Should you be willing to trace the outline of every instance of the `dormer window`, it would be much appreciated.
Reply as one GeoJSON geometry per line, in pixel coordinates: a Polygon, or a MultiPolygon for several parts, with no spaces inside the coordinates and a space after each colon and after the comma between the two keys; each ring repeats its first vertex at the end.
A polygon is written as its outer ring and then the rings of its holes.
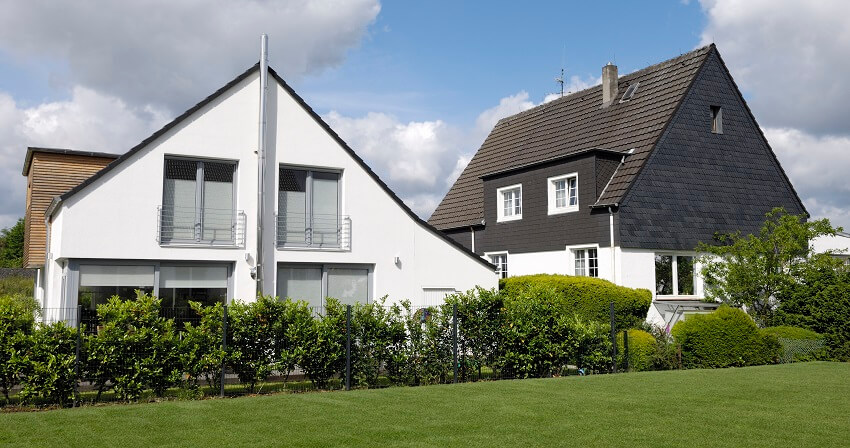
{"type": "Polygon", "coordinates": [[[497,189],[497,221],[502,222],[522,219],[522,185],[519,184],[497,189]]]}
{"type": "Polygon", "coordinates": [[[547,179],[548,191],[548,215],[573,212],[578,210],[578,177],[577,173],[571,173],[569,174],[553,177],[547,179]]]}
{"type": "Polygon", "coordinates": [[[712,119],[711,124],[711,132],[717,134],[723,134],[723,119],[722,108],[719,106],[710,106],[712,119]]]}

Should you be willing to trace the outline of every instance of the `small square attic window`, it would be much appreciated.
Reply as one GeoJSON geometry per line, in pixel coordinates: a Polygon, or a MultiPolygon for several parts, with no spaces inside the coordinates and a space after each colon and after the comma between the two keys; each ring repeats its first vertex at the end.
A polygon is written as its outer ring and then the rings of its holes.
{"type": "Polygon", "coordinates": [[[717,134],[722,134],[723,132],[722,107],[718,106],[710,106],[712,119],[711,126],[711,132],[717,134]]]}
{"type": "Polygon", "coordinates": [[[623,95],[620,101],[620,103],[622,103],[630,100],[635,93],[639,85],[639,81],[629,86],[623,95]]]}

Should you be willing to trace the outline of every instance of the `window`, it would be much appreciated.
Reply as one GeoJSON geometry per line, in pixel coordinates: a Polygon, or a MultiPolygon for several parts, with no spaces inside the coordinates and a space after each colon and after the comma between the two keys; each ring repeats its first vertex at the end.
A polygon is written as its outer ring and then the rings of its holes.
{"type": "Polygon", "coordinates": [[[722,134],[723,132],[722,107],[718,106],[710,106],[712,120],[711,125],[711,133],[722,134]]]}
{"type": "Polygon", "coordinates": [[[490,262],[496,266],[496,272],[499,278],[508,278],[508,272],[507,259],[508,253],[502,253],[500,254],[496,254],[490,255],[490,262]]]}
{"type": "Polygon", "coordinates": [[[80,265],[79,270],[78,304],[88,310],[96,310],[97,305],[104,304],[113,296],[117,296],[124,300],[130,300],[136,298],[136,289],[148,294],[154,293],[154,281],[155,265],[80,265]]]}
{"type": "Polygon", "coordinates": [[[639,82],[636,82],[628,87],[621,99],[620,102],[621,103],[628,101],[632,98],[638,88],[639,82]]]}
{"type": "Polygon", "coordinates": [[[278,245],[301,247],[341,247],[342,220],[340,214],[339,172],[314,171],[290,168],[280,168],[279,178],[278,219],[278,245]]]}
{"type": "Polygon", "coordinates": [[[566,175],[558,176],[547,179],[548,189],[548,215],[578,211],[577,173],[572,173],[566,175]]]}
{"type": "Polygon", "coordinates": [[[518,220],[522,218],[522,185],[514,185],[497,189],[497,221],[501,222],[505,221],[518,220]]]}
{"type": "Polygon", "coordinates": [[[574,271],[576,276],[580,276],[599,277],[599,271],[597,248],[589,248],[587,249],[577,249],[573,251],[574,255],[574,271]]]}
{"type": "Polygon", "coordinates": [[[306,301],[315,310],[321,310],[325,305],[325,297],[331,297],[337,299],[343,304],[368,303],[371,299],[371,266],[327,265],[292,265],[288,266],[280,266],[278,270],[277,293],[279,298],[289,298],[306,301]]]}
{"type": "Polygon", "coordinates": [[[234,197],[234,177],[236,164],[232,162],[216,162],[181,159],[166,159],[162,204],[160,220],[160,241],[164,244],[176,242],[232,243],[236,241],[236,219],[234,197]]]}
{"type": "Polygon", "coordinates": [[[189,308],[189,301],[199,302],[205,305],[212,305],[226,302],[228,283],[228,266],[191,266],[179,265],[177,266],[161,266],[159,278],[159,297],[162,301],[163,308],[169,307],[174,308],[189,308]]]}
{"type": "Polygon", "coordinates": [[[655,254],[656,295],[695,295],[695,275],[694,257],[690,256],[674,255],[667,255],[655,254]]]}

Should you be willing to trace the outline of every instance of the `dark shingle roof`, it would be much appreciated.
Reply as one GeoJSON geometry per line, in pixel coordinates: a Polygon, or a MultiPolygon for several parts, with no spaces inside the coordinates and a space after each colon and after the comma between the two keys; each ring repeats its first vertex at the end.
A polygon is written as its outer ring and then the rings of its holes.
{"type": "Polygon", "coordinates": [[[478,224],[484,217],[482,176],[521,165],[529,165],[593,148],[601,148],[626,152],[631,149],[635,150],[618,169],[595,205],[618,203],[639,171],[674,114],[707,56],[715,49],[710,45],[653,66],[619,77],[617,100],[607,108],[602,108],[602,89],[601,85],[566,96],[499,121],[470,162],[429,219],[429,223],[442,230],[478,224]],[[619,103],[619,98],[628,86],[640,81],[640,87],[630,101],[619,103]]]}

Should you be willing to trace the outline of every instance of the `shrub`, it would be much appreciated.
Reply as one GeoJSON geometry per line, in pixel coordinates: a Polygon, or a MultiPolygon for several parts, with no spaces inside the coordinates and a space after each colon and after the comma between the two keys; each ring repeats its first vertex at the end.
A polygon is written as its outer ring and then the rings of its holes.
{"type": "Polygon", "coordinates": [[[823,339],[823,335],[811,330],[803,328],[790,326],[776,326],[774,327],[767,327],[760,330],[763,334],[773,335],[778,338],[801,340],[819,340],[823,339]]]}
{"type": "Polygon", "coordinates": [[[24,357],[22,372],[23,374],[22,388],[20,395],[23,401],[32,402],[36,397],[40,397],[50,402],[64,406],[70,403],[73,399],[76,381],[75,367],[77,340],[77,330],[60,322],[55,324],[40,326],[31,336],[24,357]]]}
{"type": "Polygon", "coordinates": [[[826,355],[825,341],[823,335],[807,329],[789,326],[766,327],[759,331],[764,335],[769,335],[777,338],[782,348],[782,354],[781,361],[785,363],[799,361],[811,361],[825,359],[826,355]]]}
{"type": "Polygon", "coordinates": [[[651,292],[644,289],[634,289],[616,285],[606,280],[597,278],[539,274],[535,275],[512,277],[500,280],[501,291],[509,297],[516,297],[525,294],[532,285],[546,286],[552,288],[556,293],[553,297],[566,312],[574,313],[584,319],[591,319],[606,323],[610,321],[610,303],[615,302],[616,326],[622,329],[635,327],[645,320],[652,298],[651,292]]]}
{"type": "Polygon", "coordinates": [[[36,307],[33,300],[19,296],[0,296],[0,386],[7,401],[9,397],[9,390],[18,384],[21,372],[21,363],[28,340],[34,329],[35,320],[34,315],[36,307]]]}
{"type": "Polygon", "coordinates": [[[218,303],[212,306],[204,306],[197,302],[189,302],[190,306],[200,318],[196,324],[186,322],[180,346],[181,365],[187,380],[185,385],[190,389],[197,390],[199,381],[203,378],[210,387],[220,387],[222,365],[226,358],[225,352],[222,348],[222,329],[224,308],[222,304],[218,303]]]}
{"type": "Polygon", "coordinates": [[[495,290],[487,290],[479,287],[464,293],[457,293],[446,298],[448,309],[455,305],[457,306],[459,354],[463,359],[460,363],[460,374],[463,379],[468,378],[470,369],[477,369],[477,377],[481,378],[482,366],[492,365],[497,351],[499,332],[503,318],[502,314],[503,302],[500,293],[495,290]]]}
{"type": "Polygon", "coordinates": [[[109,387],[114,390],[120,400],[137,400],[145,389],[150,389],[158,396],[162,396],[168,388],[178,384],[180,379],[180,358],[177,351],[178,340],[174,330],[174,321],[160,316],[160,301],[156,298],[138,291],[137,299],[124,301],[116,296],[109,299],[106,304],[98,305],[97,312],[100,323],[97,334],[87,339],[88,375],[98,389],[97,400],[109,387]]]}
{"type": "MultiPolygon", "coordinates": [[[[381,367],[389,360],[390,348],[394,343],[405,337],[403,326],[398,325],[393,318],[393,310],[384,306],[386,296],[375,302],[365,304],[357,303],[352,307],[351,338],[351,370],[353,386],[377,386],[381,367]]],[[[345,369],[340,372],[341,379],[345,380],[345,369]]]]}
{"type": "Polygon", "coordinates": [[[305,329],[303,348],[303,356],[299,366],[304,370],[305,374],[317,388],[323,389],[329,387],[329,382],[333,375],[343,370],[345,366],[345,349],[346,337],[345,332],[346,320],[345,309],[337,300],[329,298],[326,303],[324,316],[311,320],[310,326],[305,329]]]}
{"type": "Polygon", "coordinates": [[[742,310],[721,305],[714,313],[693,315],[675,325],[672,331],[675,341],[681,345],[683,366],[687,368],[710,368],[757,365],[776,362],[780,354],[779,344],[775,336],[761,334],[753,320],[742,310]]]}
{"type": "Polygon", "coordinates": [[[10,276],[5,278],[0,278],[0,296],[20,296],[28,298],[32,298],[34,294],[34,278],[25,276],[10,276]]]}
{"type": "MultiPolygon", "coordinates": [[[[627,331],[628,337],[628,346],[629,350],[628,357],[628,363],[630,371],[641,371],[650,370],[653,366],[657,352],[657,342],[654,336],[650,333],[646,331],[638,329],[631,329],[627,331]]],[[[618,350],[621,360],[619,361],[625,368],[625,348],[623,332],[618,332],[617,337],[618,350]]]]}
{"type": "Polygon", "coordinates": [[[451,342],[451,310],[447,305],[413,310],[409,301],[405,300],[391,307],[391,330],[393,337],[388,349],[386,368],[387,376],[391,383],[398,385],[418,385],[445,382],[452,371],[453,356],[451,342]]]}

